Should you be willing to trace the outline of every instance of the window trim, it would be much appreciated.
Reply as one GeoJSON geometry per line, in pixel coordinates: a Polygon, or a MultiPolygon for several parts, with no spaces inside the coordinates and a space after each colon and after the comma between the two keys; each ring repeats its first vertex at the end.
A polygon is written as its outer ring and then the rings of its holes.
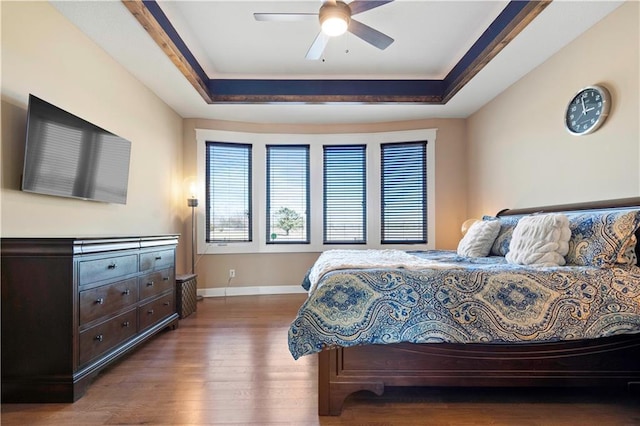
{"type": "Polygon", "coordinates": [[[197,166],[198,196],[201,201],[196,209],[198,229],[203,231],[205,223],[204,189],[205,177],[205,141],[211,141],[248,144],[253,144],[253,177],[252,181],[253,207],[252,225],[254,241],[245,243],[205,243],[205,232],[197,232],[197,254],[230,254],[316,252],[337,248],[335,244],[323,244],[323,192],[322,173],[323,145],[344,145],[363,144],[367,145],[366,153],[367,165],[367,244],[339,245],[341,249],[362,249],[371,248],[392,249],[435,249],[436,228],[435,221],[435,151],[437,128],[415,130],[368,133],[289,134],[240,132],[206,129],[196,129],[197,166]],[[422,141],[427,140],[427,244],[380,244],[380,143],[422,141]],[[297,145],[306,144],[310,145],[310,210],[312,213],[310,223],[310,244],[267,244],[265,240],[266,218],[266,147],[268,145],[297,145]]]}

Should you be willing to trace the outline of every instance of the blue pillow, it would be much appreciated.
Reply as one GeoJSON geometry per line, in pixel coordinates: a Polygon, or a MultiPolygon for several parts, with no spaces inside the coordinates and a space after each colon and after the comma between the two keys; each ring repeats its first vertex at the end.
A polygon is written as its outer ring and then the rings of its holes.
{"type": "Polygon", "coordinates": [[[311,268],[309,268],[306,273],[301,284],[304,290],[309,291],[311,284],[309,277],[310,276],[311,268]]]}
{"type": "Polygon", "coordinates": [[[521,216],[507,216],[501,217],[487,216],[483,216],[483,220],[497,220],[501,222],[500,230],[492,246],[489,254],[496,256],[505,256],[508,252],[513,232],[521,216]]]}
{"type": "Polygon", "coordinates": [[[585,212],[568,213],[572,236],[569,242],[569,251],[566,257],[567,264],[585,266],[610,267],[620,262],[627,263],[633,259],[624,255],[633,239],[634,234],[640,225],[640,210],[618,210],[620,211],[585,212]]]}

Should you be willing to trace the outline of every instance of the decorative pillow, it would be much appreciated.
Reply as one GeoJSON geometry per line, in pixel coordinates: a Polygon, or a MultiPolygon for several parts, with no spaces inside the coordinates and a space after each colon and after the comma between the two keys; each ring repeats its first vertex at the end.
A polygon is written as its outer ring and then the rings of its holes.
{"type": "Polygon", "coordinates": [[[501,224],[500,230],[490,250],[490,254],[496,256],[505,256],[509,250],[509,246],[513,232],[521,216],[508,216],[502,217],[484,216],[482,221],[497,221],[501,224]]]}
{"type": "Polygon", "coordinates": [[[637,238],[634,233],[629,240],[627,246],[618,257],[616,263],[621,264],[634,265],[638,264],[638,260],[636,250],[635,252],[635,247],[637,243],[637,238]]]}
{"type": "Polygon", "coordinates": [[[568,264],[584,266],[609,267],[621,261],[626,263],[630,260],[625,258],[625,254],[629,248],[635,232],[640,224],[640,210],[622,210],[620,211],[572,213],[568,214],[572,236],[569,242],[569,251],[566,258],[568,264]]]}
{"type": "Polygon", "coordinates": [[[568,243],[571,236],[569,225],[569,220],[566,215],[560,213],[527,216],[520,219],[513,232],[509,250],[505,257],[508,263],[517,264],[547,266],[559,266],[565,264],[565,256],[569,249],[568,243]]]}
{"type": "Polygon", "coordinates": [[[310,274],[312,268],[309,268],[306,273],[301,284],[304,290],[309,291],[310,287],[311,287],[310,274]]]}
{"type": "Polygon", "coordinates": [[[489,253],[492,246],[500,230],[500,225],[499,221],[477,221],[471,225],[467,232],[459,243],[457,250],[458,255],[469,257],[486,257],[489,253]]]}

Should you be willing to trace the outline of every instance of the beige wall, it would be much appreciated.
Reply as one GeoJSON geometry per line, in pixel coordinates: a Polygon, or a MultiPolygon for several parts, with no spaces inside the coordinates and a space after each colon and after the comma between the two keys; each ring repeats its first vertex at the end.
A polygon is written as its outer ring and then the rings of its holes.
{"type": "MultiPolygon", "coordinates": [[[[291,133],[327,133],[327,126],[305,125],[294,126],[228,122],[181,118],[56,11],[47,2],[2,2],[2,90],[1,133],[2,140],[1,231],[3,236],[118,235],[180,232],[182,236],[178,272],[189,270],[190,221],[182,186],[183,177],[196,174],[195,128],[252,132],[291,133]],[[27,97],[30,92],[132,141],[132,155],[128,203],[123,206],[21,193],[19,186],[23,152],[27,97]]],[[[640,193],[639,101],[638,2],[628,2],[468,119],[439,119],[394,123],[337,125],[330,128],[330,133],[354,133],[437,128],[436,157],[436,248],[454,249],[459,239],[459,225],[469,216],[492,213],[502,208],[635,196],[640,193]],[[607,84],[614,98],[610,118],[596,134],[574,138],[563,129],[563,114],[567,102],[580,87],[595,83],[607,84]]],[[[318,253],[203,256],[198,259],[199,287],[298,285],[318,253]],[[235,268],[238,276],[228,284],[227,270],[235,268]]]]}
{"type": "Polygon", "coordinates": [[[640,196],[639,69],[639,2],[632,1],[623,5],[500,95],[468,119],[469,214],[475,216],[493,212],[506,207],[524,207],[640,196]],[[612,94],[612,106],[608,120],[598,131],[590,135],[575,137],[565,131],[563,119],[566,106],[575,93],[581,88],[593,84],[605,84],[612,94]]]}
{"type": "MultiPolygon", "coordinates": [[[[133,235],[178,232],[182,234],[177,271],[186,272],[190,267],[190,218],[183,191],[183,177],[195,174],[195,127],[250,132],[299,133],[324,133],[327,127],[310,125],[290,126],[223,122],[208,120],[182,119],[46,2],[3,2],[0,10],[2,17],[2,186],[1,190],[2,236],[88,236],[133,235]],[[98,203],[26,193],[19,191],[24,145],[26,111],[29,92],[132,141],[128,202],[124,205],[98,203]]],[[[460,119],[444,120],[439,119],[413,122],[331,126],[331,133],[368,132],[438,128],[436,151],[437,248],[455,248],[459,237],[459,226],[466,216],[466,175],[460,172],[465,156],[465,121],[460,119]]],[[[227,286],[227,269],[236,268],[239,274],[230,285],[241,286],[297,285],[318,254],[302,253],[298,254],[222,255],[206,255],[198,259],[199,287],[216,287],[227,286]]]]}
{"type": "MultiPolygon", "coordinates": [[[[1,158],[2,174],[1,194],[2,236],[82,236],[141,235],[179,232],[188,211],[182,204],[182,119],[156,96],[77,29],[47,2],[1,2],[2,62],[1,158]],[[127,205],[99,203],[20,192],[20,176],[22,171],[27,103],[29,92],[133,142],[127,205]]],[[[179,272],[184,264],[184,256],[179,255],[179,272]]]]}
{"type": "MultiPolygon", "coordinates": [[[[325,126],[311,125],[276,125],[189,119],[184,122],[184,169],[186,175],[196,175],[196,128],[259,133],[361,133],[438,128],[435,148],[436,178],[436,238],[435,247],[445,249],[455,248],[460,238],[460,225],[466,218],[466,185],[467,179],[464,167],[466,130],[465,119],[439,119],[405,122],[366,124],[332,125],[329,129],[325,126]]],[[[305,273],[317,257],[319,253],[294,253],[290,254],[206,254],[199,257],[196,269],[199,288],[292,285],[299,285],[305,273]],[[227,273],[229,269],[236,269],[236,278],[229,282],[227,273]]],[[[190,235],[188,225],[183,234],[190,235]]],[[[190,248],[186,254],[190,257],[190,248]]]]}

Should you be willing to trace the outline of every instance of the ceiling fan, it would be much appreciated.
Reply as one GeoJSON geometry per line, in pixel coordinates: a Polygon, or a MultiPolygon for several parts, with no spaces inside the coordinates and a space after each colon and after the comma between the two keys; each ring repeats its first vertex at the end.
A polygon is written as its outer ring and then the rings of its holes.
{"type": "Polygon", "coordinates": [[[321,30],[313,42],[306,55],[306,59],[315,60],[320,59],[330,38],[348,31],[377,48],[383,50],[393,43],[394,39],[352,18],[352,16],[378,7],[391,2],[395,0],[354,0],[348,4],[340,0],[327,0],[321,6],[318,13],[254,13],[254,18],[258,21],[273,21],[288,22],[320,19],[321,30]]]}

